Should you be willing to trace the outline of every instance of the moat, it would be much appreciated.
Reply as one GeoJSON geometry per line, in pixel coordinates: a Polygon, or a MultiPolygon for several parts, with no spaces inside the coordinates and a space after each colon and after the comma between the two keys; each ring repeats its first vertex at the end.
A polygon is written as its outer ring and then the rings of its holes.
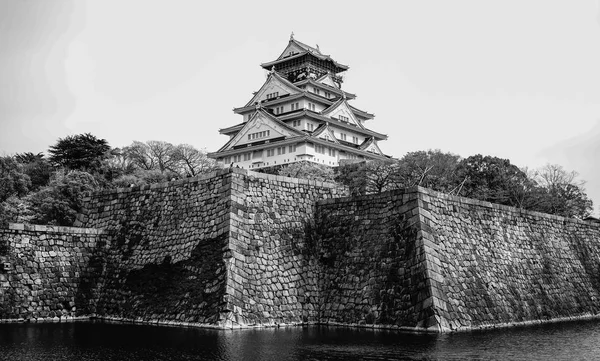
{"type": "Polygon", "coordinates": [[[201,360],[453,360],[568,360],[591,360],[600,358],[600,321],[579,321],[516,328],[444,334],[419,334],[330,327],[299,327],[225,331],[205,329],[164,327],[84,322],[33,324],[0,324],[0,360],[7,360],[201,360]]]}

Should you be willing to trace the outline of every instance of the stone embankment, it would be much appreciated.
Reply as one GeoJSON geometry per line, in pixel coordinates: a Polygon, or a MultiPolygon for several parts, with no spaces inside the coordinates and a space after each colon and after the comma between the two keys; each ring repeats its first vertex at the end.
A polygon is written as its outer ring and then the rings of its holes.
{"type": "Polygon", "coordinates": [[[330,321],[346,323],[357,322],[414,327],[440,331],[463,330],[595,317],[600,314],[600,224],[538,213],[466,198],[446,195],[419,187],[401,191],[386,192],[368,197],[319,201],[316,218],[331,225],[322,240],[328,242],[321,248],[332,261],[330,270],[321,273],[330,286],[324,286],[322,322],[330,321]]]}
{"type": "Polygon", "coordinates": [[[77,226],[90,228],[68,228],[14,225],[0,232],[0,270],[0,319],[18,320],[65,319],[90,316],[113,320],[229,328],[314,323],[441,332],[598,316],[600,309],[600,224],[546,215],[443,194],[417,187],[361,197],[344,197],[347,190],[332,184],[255,173],[237,169],[226,169],[206,176],[155,185],[93,193],[87,200],[77,226]]]}
{"type": "Polygon", "coordinates": [[[104,247],[108,240],[106,234],[100,230],[66,227],[57,227],[33,225],[11,224],[8,229],[0,229],[0,318],[5,320],[52,321],[70,320],[82,316],[87,317],[89,313],[88,304],[94,297],[96,275],[88,274],[88,265],[94,262],[94,250],[104,247]]]}

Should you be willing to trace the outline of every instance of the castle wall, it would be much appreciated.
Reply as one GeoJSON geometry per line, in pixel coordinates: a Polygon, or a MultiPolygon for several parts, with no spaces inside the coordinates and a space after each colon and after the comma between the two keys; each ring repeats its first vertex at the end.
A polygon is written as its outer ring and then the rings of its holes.
{"type": "Polygon", "coordinates": [[[135,320],[205,324],[218,324],[221,310],[225,308],[224,299],[227,274],[226,263],[229,232],[231,170],[224,170],[204,176],[166,183],[99,192],[89,197],[79,223],[87,227],[101,228],[111,235],[110,243],[104,251],[103,261],[91,266],[98,276],[99,299],[93,312],[104,317],[135,320]]]}
{"type": "Polygon", "coordinates": [[[233,322],[242,325],[286,323],[318,322],[320,297],[319,283],[320,271],[312,253],[307,251],[309,247],[305,235],[305,227],[313,219],[316,201],[346,195],[347,189],[331,184],[255,173],[234,177],[232,187],[232,210],[230,276],[228,286],[228,303],[233,322]]]}
{"type": "Polygon", "coordinates": [[[0,320],[63,320],[89,314],[89,306],[97,296],[94,283],[95,275],[88,273],[88,265],[94,262],[96,256],[94,250],[103,247],[107,241],[107,235],[98,230],[67,227],[35,226],[19,224],[11,224],[8,229],[0,229],[0,260],[5,268],[0,269],[0,320]]]}
{"type": "Polygon", "coordinates": [[[454,330],[595,316],[600,312],[600,224],[523,210],[460,197],[454,197],[419,188],[421,215],[423,222],[431,226],[423,228],[423,241],[428,248],[428,267],[439,281],[433,289],[437,317],[443,329],[454,330]]]}
{"type": "Polygon", "coordinates": [[[421,329],[436,328],[430,284],[426,268],[426,254],[419,236],[418,191],[413,190],[386,192],[373,195],[318,201],[314,233],[317,239],[317,256],[320,267],[320,321],[325,323],[361,325],[366,326],[421,329]]]}
{"type": "Polygon", "coordinates": [[[471,329],[599,316],[600,308],[600,226],[594,223],[533,212],[460,197],[450,196],[418,187],[363,197],[320,201],[317,208],[317,220],[327,225],[319,237],[322,243],[321,252],[327,256],[322,275],[321,322],[372,324],[376,327],[411,327],[442,331],[471,329]]]}
{"type": "Polygon", "coordinates": [[[92,193],[77,223],[85,228],[14,225],[0,232],[0,260],[12,266],[0,272],[0,319],[55,319],[90,316],[137,321],[229,327],[299,323],[318,323],[447,331],[596,316],[600,313],[600,224],[535,213],[416,188],[359,197],[343,197],[347,190],[331,184],[254,173],[239,169],[226,169],[206,176],[155,185],[92,193]]]}

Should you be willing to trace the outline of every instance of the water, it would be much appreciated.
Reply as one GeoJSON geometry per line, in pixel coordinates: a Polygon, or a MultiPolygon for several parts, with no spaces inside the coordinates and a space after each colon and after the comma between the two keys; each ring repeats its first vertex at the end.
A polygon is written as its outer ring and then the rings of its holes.
{"type": "Polygon", "coordinates": [[[508,329],[437,335],[415,334],[384,331],[319,327],[220,331],[216,330],[96,323],[36,324],[0,324],[0,360],[129,360],[133,361],[164,360],[596,360],[600,359],[600,321],[582,321],[575,322],[508,329]]]}

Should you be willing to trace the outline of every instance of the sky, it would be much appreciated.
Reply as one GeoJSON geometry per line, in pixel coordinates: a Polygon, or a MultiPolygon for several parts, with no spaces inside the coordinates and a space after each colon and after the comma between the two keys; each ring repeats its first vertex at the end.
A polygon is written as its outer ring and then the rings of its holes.
{"type": "Polygon", "coordinates": [[[0,0],[0,154],[7,155],[19,152],[44,152],[61,137],[88,132],[107,140],[112,147],[123,147],[137,141],[162,140],[177,144],[185,143],[214,152],[228,140],[217,130],[242,122],[231,110],[244,105],[266,80],[266,73],[259,64],[276,59],[288,43],[292,31],[296,39],[314,46],[340,63],[349,65],[342,88],[358,96],[350,104],[376,115],[366,126],[390,137],[379,145],[385,153],[398,158],[411,151],[437,149],[467,157],[476,153],[506,158],[519,167],[538,168],[550,162],[578,172],[600,216],[600,92],[600,5],[598,0],[440,1],[233,1],[207,2],[180,0],[0,0]]]}

